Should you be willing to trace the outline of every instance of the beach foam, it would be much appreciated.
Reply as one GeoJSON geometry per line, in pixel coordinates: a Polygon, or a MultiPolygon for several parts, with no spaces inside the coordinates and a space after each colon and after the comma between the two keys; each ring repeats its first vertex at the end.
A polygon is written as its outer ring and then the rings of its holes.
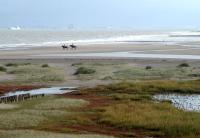
{"type": "Polygon", "coordinates": [[[158,42],[172,44],[170,45],[175,44],[183,42],[195,42],[199,41],[200,43],[200,32],[196,31],[197,32],[193,31],[167,32],[158,32],[154,31],[150,32],[146,31],[142,32],[132,31],[78,31],[56,30],[50,30],[52,31],[44,30],[21,30],[17,31],[5,30],[0,30],[0,49],[11,48],[24,48],[46,46],[58,46],[65,43],[65,44],[69,44],[74,43],[80,45],[99,44],[122,43],[134,43],[149,43],[154,42],[152,43],[158,42]]]}

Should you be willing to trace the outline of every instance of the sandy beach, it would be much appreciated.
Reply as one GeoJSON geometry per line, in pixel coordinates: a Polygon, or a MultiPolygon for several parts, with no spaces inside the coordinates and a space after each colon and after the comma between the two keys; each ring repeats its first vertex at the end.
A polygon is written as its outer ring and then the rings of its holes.
{"type": "MultiPolygon", "coordinates": [[[[186,62],[195,67],[199,67],[200,60],[196,59],[162,58],[154,58],[142,57],[138,58],[134,57],[121,57],[103,56],[112,52],[130,52],[134,54],[141,54],[172,55],[177,55],[180,57],[184,57],[185,55],[196,56],[200,56],[200,48],[196,47],[187,47],[175,45],[170,45],[166,46],[165,44],[159,43],[142,43],[144,44],[138,43],[121,43],[119,44],[112,44],[80,45],[77,50],[63,50],[60,46],[50,47],[38,47],[26,49],[4,50],[0,50],[0,64],[13,63],[26,63],[47,64],[64,69],[67,77],[66,81],[57,85],[60,86],[76,86],[80,87],[85,86],[87,87],[94,86],[101,84],[106,84],[114,82],[113,80],[111,81],[107,80],[107,81],[99,79],[95,79],[84,81],[78,79],[74,76],[75,68],[71,66],[76,63],[91,64],[97,64],[95,63],[104,64],[111,64],[115,65],[119,64],[121,65],[126,64],[131,66],[135,66],[144,68],[149,65],[156,68],[168,68],[172,67],[173,68],[182,63],[186,62]],[[101,53],[101,56],[95,56],[99,54],[97,53],[101,53]],[[80,56],[83,54],[85,56],[80,56]]],[[[3,82],[7,78],[13,78],[7,75],[0,78],[3,82]]]]}
{"type": "Polygon", "coordinates": [[[57,0],[5,0],[0,2],[0,125],[0,138],[123,138],[200,138],[200,20],[198,16],[200,12],[200,1],[196,0],[191,1],[173,0],[160,1],[156,0],[149,1],[145,0],[136,1],[130,0],[121,1],[111,0],[57,0]]]}
{"type": "MultiPolygon", "coordinates": [[[[118,43],[116,44],[103,44],[79,45],[77,50],[63,50],[60,46],[48,47],[40,47],[20,49],[5,50],[1,50],[0,53],[0,59],[71,59],[69,58],[78,59],[98,59],[100,58],[93,55],[89,55],[92,53],[99,53],[120,52],[130,52],[136,54],[144,54],[175,55],[183,55],[196,56],[200,56],[200,47],[192,47],[177,45],[167,45],[164,43],[118,43]],[[84,53],[84,56],[80,55],[84,53]]],[[[107,57],[101,56],[100,59],[113,59],[112,57],[107,57]]],[[[123,57],[123,59],[129,59],[131,58],[129,57],[123,57]]],[[[130,59],[134,59],[134,57],[133,57],[130,59]]]]}

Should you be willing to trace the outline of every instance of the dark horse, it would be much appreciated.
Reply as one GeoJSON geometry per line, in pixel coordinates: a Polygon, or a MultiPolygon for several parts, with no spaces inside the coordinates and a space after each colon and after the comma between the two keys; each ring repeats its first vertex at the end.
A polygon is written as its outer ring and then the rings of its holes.
{"type": "Polygon", "coordinates": [[[67,51],[69,47],[64,44],[65,45],[60,46],[64,49],[63,50],[67,49],[67,51]]]}
{"type": "Polygon", "coordinates": [[[73,44],[70,44],[72,45],[69,45],[73,51],[73,49],[76,50],[77,48],[78,47],[73,44]]]}

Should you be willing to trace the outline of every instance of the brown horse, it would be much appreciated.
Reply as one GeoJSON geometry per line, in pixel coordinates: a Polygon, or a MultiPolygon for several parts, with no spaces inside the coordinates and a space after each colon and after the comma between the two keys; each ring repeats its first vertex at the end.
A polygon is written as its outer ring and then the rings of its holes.
{"type": "Polygon", "coordinates": [[[78,49],[76,48],[78,47],[73,44],[70,45],[70,46],[73,51],[74,48],[74,50],[78,49]]]}
{"type": "Polygon", "coordinates": [[[64,44],[65,45],[60,46],[64,49],[63,50],[67,49],[67,51],[69,47],[64,44]]]}

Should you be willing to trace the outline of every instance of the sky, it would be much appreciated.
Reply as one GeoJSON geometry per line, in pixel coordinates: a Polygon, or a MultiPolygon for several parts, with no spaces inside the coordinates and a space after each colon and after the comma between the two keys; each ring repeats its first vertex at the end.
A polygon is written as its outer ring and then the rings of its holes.
{"type": "Polygon", "coordinates": [[[140,29],[145,28],[152,29],[150,28],[161,29],[171,29],[178,28],[182,29],[189,28],[200,28],[200,0],[0,0],[0,27],[20,26],[25,27],[32,28],[63,28],[68,26],[72,23],[75,27],[82,28],[106,27],[121,28],[135,28],[140,29]]]}

